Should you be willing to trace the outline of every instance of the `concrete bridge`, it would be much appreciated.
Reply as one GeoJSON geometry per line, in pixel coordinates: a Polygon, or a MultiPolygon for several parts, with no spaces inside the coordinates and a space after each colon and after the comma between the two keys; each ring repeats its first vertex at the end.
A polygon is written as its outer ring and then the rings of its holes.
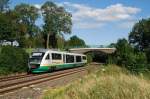
{"type": "Polygon", "coordinates": [[[68,50],[73,53],[79,53],[84,54],[90,52],[101,52],[106,54],[110,54],[114,52],[115,52],[116,48],[73,48],[68,50]]]}

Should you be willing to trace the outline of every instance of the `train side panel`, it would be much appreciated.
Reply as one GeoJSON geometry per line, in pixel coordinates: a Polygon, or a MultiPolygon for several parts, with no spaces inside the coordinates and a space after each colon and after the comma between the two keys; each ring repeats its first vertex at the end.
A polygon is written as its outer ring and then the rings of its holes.
{"type": "Polygon", "coordinates": [[[43,57],[42,61],[41,62],[39,67],[34,69],[31,69],[31,72],[34,73],[38,73],[52,71],[56,70],[61,69],[71,68],[85,65],[87,61],[86,58],[86,56],[84,55],[77,55],[75,54],[74,56],[73,52],[71,55],[70,53],[56,52],[47,51],[43,57]]]}

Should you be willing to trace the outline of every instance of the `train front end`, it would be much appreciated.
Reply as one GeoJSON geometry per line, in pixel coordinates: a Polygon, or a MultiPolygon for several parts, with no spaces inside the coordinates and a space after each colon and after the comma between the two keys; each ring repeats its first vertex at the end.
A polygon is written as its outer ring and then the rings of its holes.
{"type": "Polygon", "coordinates": [[[30,57],[29,59],[28,66],[28,73],[39,73],[43,72],[41,69],[40,65],[42,61],[43,57],[45,53],[43,52],[33,52],[30,57]]]}

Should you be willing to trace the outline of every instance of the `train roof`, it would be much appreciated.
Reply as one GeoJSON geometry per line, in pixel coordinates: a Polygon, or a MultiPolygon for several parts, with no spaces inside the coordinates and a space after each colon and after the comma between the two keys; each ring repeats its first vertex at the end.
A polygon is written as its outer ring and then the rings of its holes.
{"type": "Polygon", "coordinates": [[[40,48],[33,50],[33,52],[45,52],[49,50],[50,49],[38,49],[40,48]]]}
{"type": "Polygon", "coordinates": [[[64,53],[70,55],[79,55],[86,56],[84,54],[72,53],[65,51],[61,51],[57,49],[36,49],[32,52],[42,52],[46,53],[48,51],[56,53],[64,53]]]}

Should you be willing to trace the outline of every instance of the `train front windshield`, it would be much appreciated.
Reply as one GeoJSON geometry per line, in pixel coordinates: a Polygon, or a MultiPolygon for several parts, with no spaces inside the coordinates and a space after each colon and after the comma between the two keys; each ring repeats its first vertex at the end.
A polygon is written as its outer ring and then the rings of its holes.
{"type": "Polygon", "coordinates": [[[36,52],[32,53],[32,55],[30,59],[29,60],[30,63],[38,63],[38,65],[41,61],[44,55],[44,53],[42,52],[36,52]]]}

